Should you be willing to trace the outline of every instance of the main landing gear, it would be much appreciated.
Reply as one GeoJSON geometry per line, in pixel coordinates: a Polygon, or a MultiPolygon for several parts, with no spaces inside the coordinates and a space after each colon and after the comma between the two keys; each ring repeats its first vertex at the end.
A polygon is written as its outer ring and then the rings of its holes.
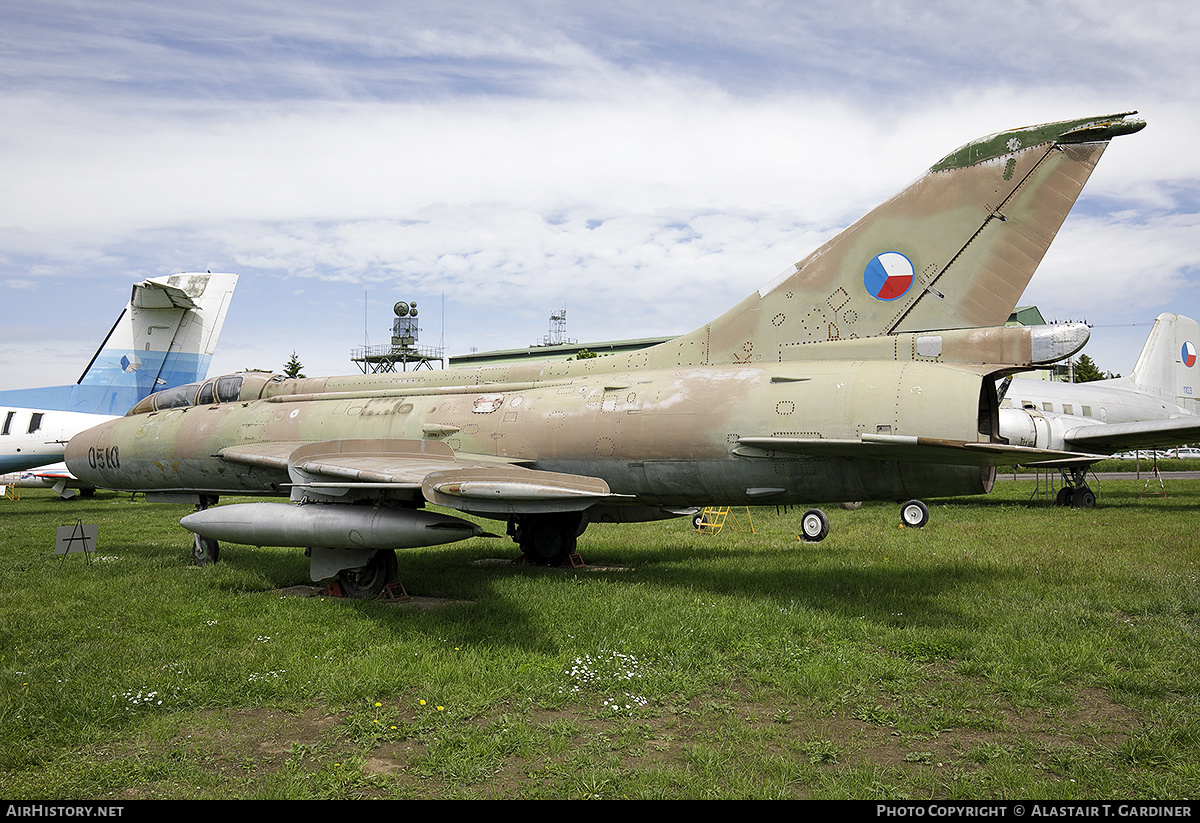
{"type": "Polygon", "coordinates": [[[337,579],[344,595],[349,598],[360,599],[374,598],[380,594],[385,587],[398,579],[398,563],[394,550],[377,550],[364,567],[343,569],[337,573],[337,579]]]}
{"type": "MultiPolygon", "coordinates": [[[[798,538],[805,542],[820,542],[829,534],[830,524],[827,515],[820,509],[813,508],[806,511],[801,518],[801,532],[798,538]]],[[[930,514],[927,506],[922,501],[913,499],[902,504],[900,514],[900,521],[902,526],[910,528],[922,528],[927,524],[930,514]]]]}
{"type": "Polygon", "coordinates": [[[571,555],[575,553],[578,536],[586,529],[586,520],[581,512],[567,512],[558,514],[528,515],[509,522],[508,532],[520,548],[525,559],[537,565],[548,566],[559,566],[571,555]]]}
{"type": "Polygon", "coordinates": [[[1091,509],[1096,506],[1096,495],[1087,484],[1086,479],[1088,466],[1065,468],[1060,470],[1066,484],[1058,491],[1055,501],[1056,506],[1091,509]]]}

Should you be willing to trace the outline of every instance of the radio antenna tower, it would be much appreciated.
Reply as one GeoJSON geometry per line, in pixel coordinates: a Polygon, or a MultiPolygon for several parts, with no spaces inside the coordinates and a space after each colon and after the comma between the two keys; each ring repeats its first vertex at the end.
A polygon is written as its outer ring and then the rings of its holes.
{"type": "Polygon", "coordinates": [[[548,333],[543,339],[542,345],[547,346],[552,346],[577,343],[577,341],[566,336],[566,308],[557,310],[550,315],[548,333]]]}

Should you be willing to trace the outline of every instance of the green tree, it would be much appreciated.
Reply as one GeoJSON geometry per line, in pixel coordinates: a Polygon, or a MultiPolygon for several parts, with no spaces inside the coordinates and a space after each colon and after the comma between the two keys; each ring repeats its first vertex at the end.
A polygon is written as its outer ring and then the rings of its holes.
{"type": "Polygon", "coordinates": [[[1105,379],[1105,376],[1087,354],[1082,354],[1074,366],[1073,373],[1074,375],[1073,382],[1078,383],[1090,382],[1105,379]]]}
{"type": "Polygon", "coordinates": [[[304,378],[306,375],[302,373],[303,366],[299,360],[295,351],[293,351],[291,357],[284,366],[283,373],[287,378],[304,378]]]}

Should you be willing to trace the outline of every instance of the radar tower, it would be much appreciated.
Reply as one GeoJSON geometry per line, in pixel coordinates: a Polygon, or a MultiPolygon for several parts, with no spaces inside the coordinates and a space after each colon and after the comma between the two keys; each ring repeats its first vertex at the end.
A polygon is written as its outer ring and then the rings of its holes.
{"type": "Polygon", "coordinates": [[[398,363],[401,371],[407,371],[410,363],[414,371],[424,367],[432,371],[434,360],[441,366],[443,362],[443,348],[416,346],[419,332],[417,303],[413,302],[399,301],[393,307],[394,318],[390,346],[363,346],[352,350],[352,361],[356,363],[364,374],[391,373],[396,372],[398,363]]]}

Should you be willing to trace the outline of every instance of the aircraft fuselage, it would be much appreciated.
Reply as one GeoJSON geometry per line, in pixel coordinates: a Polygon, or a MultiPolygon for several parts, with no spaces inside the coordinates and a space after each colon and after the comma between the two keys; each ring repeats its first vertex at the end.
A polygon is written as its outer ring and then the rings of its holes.
{"type": "Polygon", "coordinates": [[[485,455],[540,470],[604,478],[614,494],[629,495],[640,504],[671,506],[834,501],[848,499],[895,499],[913,495],[984,493],[987,473],[978,468],[766,454],[757,457],[733,454],[740,436],[765,435],[852,438],[862,433],[919,434],[987,441],[979,432],[978,408],[981,377],[936,363],[836,362],[643,370],[616,373],[541,375],[525,382],[475,383],[485,376],[482,370],[447,371],[426,380],[372,377],[311,392],[301,383],[265,399],[195,406],[131,415],[101,426],[74,440],[68,450],[68,464],[76,474],[102,486],[133,490],[184,490],[220,494],[287,494],[288,475],[278,467],[238,464],[217,455],[223,449],[251,444],[302,444],[338,439],[438,440],[461,454],[485,455]]]}

